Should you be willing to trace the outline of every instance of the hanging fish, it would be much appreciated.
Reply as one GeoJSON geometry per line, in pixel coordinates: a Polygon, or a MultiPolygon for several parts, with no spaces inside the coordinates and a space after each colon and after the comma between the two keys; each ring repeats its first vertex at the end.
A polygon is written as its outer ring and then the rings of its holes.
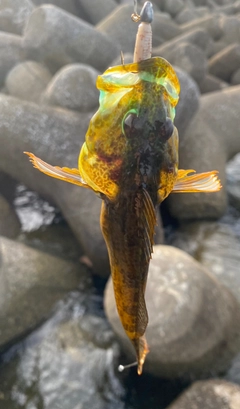
{"type": "Polygon", "coordinates": [[[96,85],[100,92],[99,108],[90,121],[85,142],[80,151],[78,169],[62,168],[50,165],[31,153],[26,152],[35,167],[46,175],[93,190],[102,200],[102,205],[100,221],[102,231],[108,250],[117,308],[122,324],[136,351],[138,370],[138,374],[142,374],[142,369],[148,349],[145,335],[148,319],[144,296],[150,259],[153,249],[154,229],[156,225],[156,210],[161,202],[172,192],[215,192],[221,189],[221,185],[216,171],[196,174],[194,170],[178,170],[178,132],[173,123],[176,105],[178,101],[180,88],[178,79],[172,66],[162,57],[145,58],[149,53],[149,45],[143,55],[137,50],[136,62],[110,68],[98,77],[96,85]]]}

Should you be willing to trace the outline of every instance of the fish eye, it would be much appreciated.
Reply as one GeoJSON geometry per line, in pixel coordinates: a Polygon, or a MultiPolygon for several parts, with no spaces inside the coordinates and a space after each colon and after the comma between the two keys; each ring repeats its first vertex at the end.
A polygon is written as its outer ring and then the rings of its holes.
{"type": "Polygon", "coordinates": [[[172,136],[174,130],[174,126],[172,120],[168,117],[166,117],[166,121],[164,123],[160,123],[156,124],[157,126],[159,135],[161,139],[165,142],[172,136]]]}

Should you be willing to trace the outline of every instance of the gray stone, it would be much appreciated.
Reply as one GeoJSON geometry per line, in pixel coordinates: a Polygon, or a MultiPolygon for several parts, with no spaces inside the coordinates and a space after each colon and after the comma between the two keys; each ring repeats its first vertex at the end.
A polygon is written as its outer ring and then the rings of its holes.
{"type": "Polygon", "coordinates": [[[239,43],[240,41],[240,19],[236,16],[222,16],[221,21],[221,23],[223,31],[223,36],[221,37],[221,41],[222,41],[229,45],[233,43],[239,43]]]}
{"type": "Polygon", "coordinates": [[[202,18],[199,18],[187,23],[181,25],[181,29],[182,33],[186,33],[190,31],[198,29],[202,29],[206,30],[211,37],[216,41],[220,39],[220,38],[223,34],[223,30],[221,24],[221,17],[217,15],[209,15],[202,18]]]}
{"type": "MultiPolygon", "coordinates": [[[[133,5],[122,5],[124,6],[119,6],[111,13],[96,26],[98,32],[105,35],[117,44],[120,44],[120,49],[124,53],[133,52],[135,44],[136,34],[137,34],[138,24],[134,23],[131,19],[131,15],[133,12],[133,5]]],[[[116,52],[112,57],[112,59],[116,57],[116,52]]]]}
{"type": "Polygon", "coordinates": [[[107,67],[110,62],[120,51],[118,45],[105,35],[97,31],[94,27],[80,19],[78,19],[70,14],[59,8],[51,5],[44,5],[35,9],[31,15],[25,28],[23,42],[25,48],[28,54],[28,58],[39,61],[47,65],[51,70],[56,71],[64,65],[77,62],[82,62],[93,66],[101,71],[107,67]]]}
{"type": "Polygon", "coordinates": [[[182,0],[165,0],[164,3],[163,8],[164,6],[164,11],[170,14],[171,16],[175,17],[184,7],[184,1],[182,0]]]}
{"type": "Polygon", "coordinates": [[[161,56],[167,59],[168,60],[169,58],[180,45],[180,44],[185,43],[189,43],[200,48],[200,49],[204,51],[205,55],[209,54],[208,53],[209,34],[204,30],[200,29],[197,29],[178,36],[172,40],[166,42],[165,44],[158,47],[153,48],[153,56],[161,56]]]}
{"type": "Polygon", "coordinates": [[[6,76],[9,70],[13,68],[13,67],[24,59],[24,52],[22,46],[22,38],[17,35],[0,32],[0,85],[3,85],[6,76]]]}
{"type": "Polygon", "coordinates": [[[78,0],[78,4],[80,8],[88,18],[88,21],[94,25],[98,23],[103,19],[104,19],[117,7],[117,3],[113,0],[91,0],[91,2],[88,0],[78,0]]]}
{"type": "Polygon", "coordinates": [[[230,81],[232,74],[239,68],[240,64],[240,44],[235,43],[227,47],[218,53],[213,56],[209,61],[209,72],[225,81],[230,81]]]}
{"type": "Polygon", "coordinates": [[[176,116],[174,122],[178,130],[180,139],[187,128],[194,115],[197,111],[199,106],[199,101],[200,95],[198,87],[196,83],[188,74],[177,67],[174,67],[180,83],[180,96],[179,101],[176,107],[176,116]]]}
{"type": "MultiPolygon", "coordinates": [[[[220,373],[229,366],[232,358],[239,350],[240,342],[240,331],[238,323],[240,312],[238,303],[232,295],[196,261],[185,253],[171,246],[155,246],[153,256],[150,265],[148,281],[146,291],[146,302],[149,315],[149,323],[146,334],[150,350],[144,366],[144,370],[156,376],[167,378],[183,377],[188,378],[199,376],[205,376],[212,373],[220,373]]],[[[125,335],[116,310],[111,278],[109,280],[105,293],[104,303],[107,316],[126,354],[133,359],[132,348],[125,335]]]]}
{"type": "Polygon", "coordinates": [[[219,91],[229,86],[229,84],[212,75],[208,74],[209,75],[206,75],[203,81],[199,83],[199,88],[202,94],[210,92],[219,91]]]}
{"type": "Polygon", "coordinates": [[[16,214],[13,209],[5,198],[1,195],[0,196],[0,236],[4,236],[10,238],[15,238],[20,232],[20,223],[16,214]]]}
{"type": "Polygon", "coordinates": [[[43,98],[44,103],[47,103],[53,105],[61,106],[65,108],[83,111],[88,111],[94,108],[98,105],[99,92],[96,88],[96,80],[99,73],[93,68],[84,64],[72,64],[63,67],[62,69],[58,71],[49,83],[44,93],[43,98]]]}
{"type": "Polygon", "coordinates": [[[227,160],[240,151],[240,142],[238,135],[240,124],[240,119],[239,115],[240,107],[240,86],[226,88],[221,91],[206,94],[201,97],[199,110],[192,120],[185,133],[181,136],[179,149],[180,165],[180,169],[194,169],[198,172],[204,172],[212,170],[218,170],[221,181],[223,187],[220,192],[212,193],[173,194],[167,199],[172,215],[179,219],[191,220],[204,218],[207,219],[211,218],[215,219],[222,216],[226,208],[226,194],[225,165],[227,160]],[[234,110],[232,105],[234,100],[234,110]]]}
{"type": "Polygon", "coordinates": [[[229,197],[230,204],[237,209],[240,210],[240,154],[237,154],[235,157],[228,162],[226,168],[227,186],[227,190],[229,197]]]}
{"type": "Polygon", "coordinates": [[[185,8],[181,11],[180,11],[178,15],[176,16],[175,21],[179,24],[185,24],[197,19],[198,19],[198,16],[195,8],[185,8]]]}
{"type": "Polygon", "coordinates": [[[43,4],[51,4],[56,6],[74,15],[81,16],[79,17],[83,18],[78,7],[77,8],[76,1],[74,0],[32,0],[33,2],[36,6],[40,6],[43,4]]]}
{"type": "Polygon", "coordinates": [[[0,241],[1,245],[0,288],[0,348],[2,348],[31,329],[36,326],[49,316],[54,305],[57,301],[62,299],[65,294],[70,291],[77,288],[80,281],[82,267],[46,254],[26,246],[20,243],[14,242],[6,238],[1,237],[0,241]]]}
{"type": "Polygon", "coordinates": [[[152,25],[153,39],[154,42],[156,38],[161,38],[165,41],[171,40],[171,39],[176,37],[181,34],[181,30],[176,23],[169,18],[169,19],[166,18],[163,14],[163,13],[156,12],[155,14],[154,12],[154,17],[152,25]]]}
{"type": "Polygon", "coordinates": [[[106,247],[99,225],[99,218],[101,201],[92,191],[50,178],[33,169],[27,157],[23,155],[23,151],[30,151],[50,164],[62,166],[77,167],[78,161],[78,154],[82,145],[91,115],[86,113],[76,113],[72,111],[56,108],[44,107],[0,94],[0,110],[1,114],[0,129],[0,169],[39,193],[58,206],[93,264],[94,271],[105,276],[109,275],[109,265],[106,247]]]}
{"type": "Polygon", "coordinates": [[[240,83],[240,68],[238,68],[232,75],[231,79],[230,81],[232,85],[239,85],[240,83]]]}
{"type": "Polygon", "coordinates": [[[0,7],[0,31],[6,31],[12,33],[21,35],[24,28],[26,22],[34,8],[34,6],[31,0],[1,0],[0,7]]]}
{"type": "Polygon", "coordinates": [[[216,41],[216,42],[214,41],[212,45],[212,55],[208,56],[211,57],[220,52],[224,50],[228,45],[224,42],[220,40],[221,41],[216,41]]]}
{"type": "Polygon", "coordinates": [[[41,97],[42,92],[44,91],[52,76],[49,70],[43,65],[34,61],[26,61],[15,66],[8,74],[5,82],[8,94],[28,101],[39,102],[41,97]]]}
{"type": "Polygon", "coordinates": [[[238,409],[240,406],[240,388],[238,385],[218,379],[214,380],[200,381],[196,382],[181,395],[176,400],[173,404],[167,407],[167,409],[234,409],[238,409]]]}

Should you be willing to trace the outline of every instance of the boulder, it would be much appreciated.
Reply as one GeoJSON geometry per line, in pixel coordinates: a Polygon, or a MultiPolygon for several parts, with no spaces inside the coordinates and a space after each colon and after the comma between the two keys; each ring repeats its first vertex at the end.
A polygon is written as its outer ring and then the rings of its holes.
{"type": "MultiPolygon", "coordinates": [[[[220,39],[223,34],[223,30],[221,26],[221,17],[215,14],[210,14],[206,16],[201,18],[195,19],[194,20],[181,25],[181,29],[182,33],[186,33],[190,31],[198,29],[202,29],[206,30],[211,37],[216,41],[220,39]]],[[[196,9],[193,9],[194,12],[196,12],[196,9]]]]}
{"type": "Polygon", "coordinates": [[[227,163],[226,169],[227,187],[227,191],[229,198],[230,203],[235,209],[240,210],[240,155],[239,153],[227,163]]]}
{"type": "Polygon", "coordinates": [[[70,109],[83,111],[89,111],[98,106],[99,92],[96,88],[96,80],[99,72],[87,65],[83,64],[71,64],[65,66],[57,72],[49,83],[44,93],[43,98],[44,103],[70,109]]]}
{"type": "Polygon", "coordinates": [[[90,0],[77,0],[77,3],[79,7],[87,17],[88,21],[94,25],[98,23],[103,19],[104,19],[117,7],[117,3],[113,0],[91,0],[91,2],[88,1],[90,0]]]}
{"type": "Polygon", "coordinates": [[[22,47],[22,38],[17,35],[0,32],[0,85],[3,85],[6,76],[9,70],[10,70],[17,64],[23,60],[25,55],[24,51],[22,47]]]}
{"type": "Polygon", "coordinates": [[[33,2],[36,6],[40,6],[43,4],[49,4],[54,5],[72,14],[80,17],[85,19],[78,7],[75,0],[32,0],[33,2]]]}
{"type": "Polygon", "coordinates": [[[181,136],[179,148],[180,166],[181,169],[194,169],[198,172],[204,172],[212,170],[218,170],[222,185],[221,191],[216,193],[209,193],[173,194],[167,199],[171,214],[178,219],[184,220],[203,219],[215,219],[222,216],[226,208],[226,196],[225,165],[227,160],[240,151],[240,141],[238,137],[238,133],[240,126],[240,118],[238,114],[240,107],[240,89],[238,85],[235,87],[229,87],[221,91],[206,94],[201,96],[199,109],[190,123],[185,133],[181,136]],[[232,108],[234,100],[234,110],[232,108]]]}
{"type": "Polygon", "coordinates": [[[202,94],[210,92],[220,91],[229,86],[229,84],[214,76],[209,74],[207,74],[204,78],[202,82],[200,82],[199,87],[200,90],[202,94]]]}
{"type": "Polygon", "coordinates": [[[38,102],[40,101],[43,90],[44,91],[52,76],[49,70],[43,65],[34,61],[26,61],[16,65],[8,74],[5,81],[6,87],[8,94],[19,98],[27,101],[38,102]]]}
{"type": "Polygon", "coordinates": [[[171,405],[166,408],[169,409],[226,409],[237,409],[240,405],[240,388],[238,385],[228,382],[224,380],[216,379],[211,380],[203,381],[196,382],[191,386],[171,405]]]}
{"type": "MultiPolygon", "coordinates": [[[[228,368],[233,357],[239,350],[240,344],[240,331],[238,323],[240,313],[239,304],[231,293],[190,256],[178,249],[168,246],[155,246],[152,261],[151,259],[145,298],[149,316],[149,323],[146,334],[150,350],[143,370],[157,376],[167,378],[183,377],[190,379],[197,376],[206,376],[212,373],[220,373],[228,368]]],[[[111,279],[110,278],[105,291],[104,305],[108,319],[116,334],[124,352],[128,355],[129,361],[134,360],[134,355],[132,347],[123,330],[116,309],[111,279]]]]}
{"type": "Polygon", "coordinates": [[[34,3],[30,0],[1,0],[0,7],[0,30],[20,35],[22,34],[24,27],[30,15],[34,9],[34,3]]]}
{"type": "Polygon", "coordinates": [[[101,71],[107,68],[110,62],[120,51],[118,45],[109,37],[98,31],[92,26],[84,21],[57,7],[50,5],[44,5],[35,9],[31,15],[25,28],[24,33],[23,43],[29,58],[45,64],[54,72],[55,72],[64,65],[77,62],[89,64],[101,71]]]}
{"type": "Polygon", "coordinates": [[[231,79],[230,81],[232,85],[240,85],[240,68],[239,68],[232,74],[231,79]]]}
{"type": "Polygon", "coordinates": [[[23,244],[1,237],[0,240],[1,250],[0,283],[0,349],[2,349],[38,325],[51,314],[53,307],[57,301],[61,300],[69,291],[77,288],[81,278],[81,274],[85,274],[83,268],[74,264],[28,247],[23,244]]]}
{"type": "Polygon", "coordinates": [[[210,74],[214,75],[225,81],[230,81],[232,74],[239,68],[240,64],[240,44],[235,43],[225,48],[221,51],[213,56],[209,61],[209,70],[210,74]]]}
{"type": "Polygon", "coordinates": [[[5,198],[1,195],[0,196],[0,236],[4,236],[10,238],[15,238],[20,232],[20,223],[18,218],[14,210],[5,198]]]}

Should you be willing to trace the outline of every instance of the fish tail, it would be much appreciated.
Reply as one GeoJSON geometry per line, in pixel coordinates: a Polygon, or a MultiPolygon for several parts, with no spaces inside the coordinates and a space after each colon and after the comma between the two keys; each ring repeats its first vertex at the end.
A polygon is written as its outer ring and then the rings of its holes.
{"type": "Polygon", "coordinates": [[[136,351],[137,355],[138,368],[137,369],[138,375],[140,375],[142,374],[142,370],[145,360],[147,353],[148,355],[149,350],[148,345],[146,340],[145,335],[141,336],[141,337],[133,339],[132,342],[136,351]]]}

